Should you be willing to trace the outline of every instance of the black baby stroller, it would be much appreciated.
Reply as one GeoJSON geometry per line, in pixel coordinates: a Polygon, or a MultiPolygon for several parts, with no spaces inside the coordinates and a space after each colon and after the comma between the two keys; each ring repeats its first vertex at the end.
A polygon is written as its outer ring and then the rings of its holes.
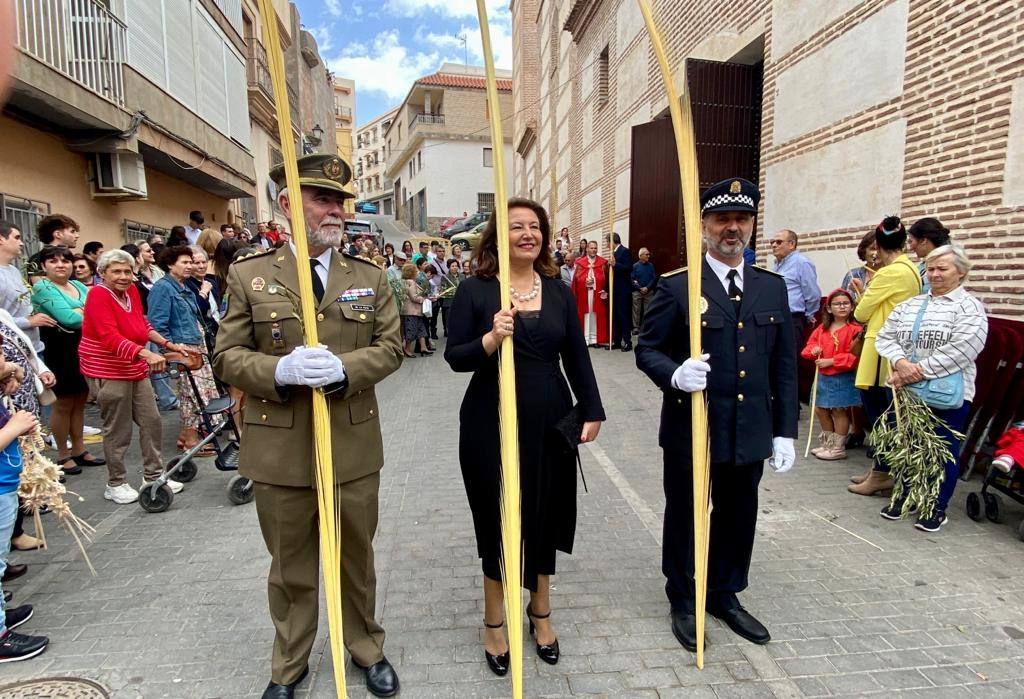
{"type": "MultiPolygon", "coordinates": [[[[204,435],[198,443],[170,461],[161,477],[139,490],[139,504],[146,512],[164,512],[172,505],[174,495],[167,483],[172,478],[183,483],[191,482],[196,476],[199,469],[193,460],[207,445],[211,445],[215,453],[215,466],[220,471],[238,471],[238,466],[240,434],[232,415],[234,403],[222,385],[218,382],[220,395],[204,405],[199,387],[191,371],[202,367],[194,362],[206,361],[203,356],[197,357],[168,354],[168,374],[172,377],[184,375],[199,411],[204,435]],[[226,445],[217,438],[226,432],[226,445]]],[[[227,496],[230,502],[237,505],[249,503],[254,499],[253,482],[249,479],[237,474],[228,481],[227,496]]]]}

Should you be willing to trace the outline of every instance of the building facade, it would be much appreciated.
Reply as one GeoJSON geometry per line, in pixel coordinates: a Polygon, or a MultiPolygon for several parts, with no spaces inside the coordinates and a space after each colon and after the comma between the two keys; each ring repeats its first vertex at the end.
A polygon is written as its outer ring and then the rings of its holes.
{"type": "MultiPolygon", "coordinates": [[[[21,226],[30,252],[38,247],[34,224],[49,212],[69,215],[81,225],[81,244],[94,239],[111,248],[187,223],[189,210],[201,210],[209,226],[229,222],[249,225],[276,217],[265,176],[280,153],[272,88],[261,36],[263,23],[254,0],[77,0],[73,2],[35,0],[15,3],[17,57],[11,94],[0,118],[0,198],[4,216],[21,226]]],[[[332,93],[322,62],[300,32],[297,10],[285,0],[274,0],[275,16],[271,21],[292,59],[288,84],[294,87],[295,140],[307,150],[316,122],[329,126],[319,147],[334,150],[332,93]]]]}
{"type": "Polygon", "coordinates": [[[398,111],[397,107],[383,114],[378,116],[357,130],[355,157],[353,164],[356,192],[358,199],[376,203],[379,214],[394,215],[393,183],[386,173],[386,152],[384,136],[398,111]]]}
{"type": "MultiPolygon", "coordinates": [[[[334,96],[334,123],[338,155],[347,163],[354,166],[353,160],[355,156],[354,141],[353,135],[356,110],[356,97],[355,82],[350,79],[334,76],[333,80],[334,96]]],[[[345,188],[353,194],[357,194],[355,185],[351,181],[345,188]]],[[[348,200],[346,206],[350,213],[354,211],[354,200],[348,200]]]]}
{"type": "MultiPolygon", "coordinates": [[[[791,0],[710,0],[700,3],[658,0],[652,3],[679,89],[688,88],[693,106],[701,184],[738,174],[755,180],[763,192],[757,239],[766,240],[780,227],[800,233],[800,248],[816,261],[823,290],[837,286],[845,269],[856,265],[855,244],[886,215],[898,212],[907,222],[929,215],[942,220],[976,263],[968,284],[995,316],[1024,316],[1024,276],[1014,261],[1024,252],[1024,65],[1018,60],[1024,45],[1024,6],[993,0],[968,4],[946,0],[838,0],[821,4],[791,0]]],[[[613,228],[637,246],[655,248],[655,262],[663,272],[683,263],[677,232],[682,227],[674,149],[663,86],[639,10],[634,0],[513,0],[515,86],[524,101],[514,123],[516,193],[535,192],[553,211],[557,226],[567,225],[575,237],[601,237],[613,228]]],[[[768,260],[767,246],[758,243],[758,258],[768,260]]]]}
{"type": "MultiPolygon", "coordinates": [[[[387,158],[385,176],[393,182],[396,218],[405,222],[412,230],[433,233],[447,217],[492,209],[494,204],[493,156],[485,90],[486,84],[483,68],[445,63],[438,72],[418,79],[401,105],[384,135],[387,158]]],[[[503,142],[507,178],[512,174],[512,73],[498,70],[499,109],[503,119],[503,142]]]]}

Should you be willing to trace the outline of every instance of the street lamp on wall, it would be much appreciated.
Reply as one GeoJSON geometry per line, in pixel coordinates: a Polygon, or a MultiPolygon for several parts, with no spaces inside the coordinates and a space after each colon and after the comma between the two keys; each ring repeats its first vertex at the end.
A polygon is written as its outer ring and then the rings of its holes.
{"type": "Polygon", "coordinates": [[[307,139],[311,145],[318,146],[322,143],[324,132],[320,125],[316,124],[307,136],[307,139]]]}

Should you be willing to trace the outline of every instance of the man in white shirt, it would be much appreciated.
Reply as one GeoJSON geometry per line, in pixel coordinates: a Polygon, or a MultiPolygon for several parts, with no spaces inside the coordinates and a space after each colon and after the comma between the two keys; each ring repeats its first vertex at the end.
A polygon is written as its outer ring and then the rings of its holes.
{"type": "Polygon", "coordinates": [[[185,227],[185,232],[189,245],[196,245],[205,220],[200,210],[192,210],[189,215],[189,223],[185,227]]]}

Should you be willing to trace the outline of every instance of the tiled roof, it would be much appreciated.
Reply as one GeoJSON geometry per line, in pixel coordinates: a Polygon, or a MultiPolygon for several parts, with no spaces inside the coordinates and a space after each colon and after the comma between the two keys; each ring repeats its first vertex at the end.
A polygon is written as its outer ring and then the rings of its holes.
{"type": "MultiPolygon", "coordinates": [[[[484,77],[460,75],[445,73],[436,73],[431,75],[423,77],[417,80],[417,84],[457,88],[486,89],[486,81],[484,77]]],[[[501,91],[512,92],[512,80],[508,79],[497,79],[497,89],[501,91]]]]}

